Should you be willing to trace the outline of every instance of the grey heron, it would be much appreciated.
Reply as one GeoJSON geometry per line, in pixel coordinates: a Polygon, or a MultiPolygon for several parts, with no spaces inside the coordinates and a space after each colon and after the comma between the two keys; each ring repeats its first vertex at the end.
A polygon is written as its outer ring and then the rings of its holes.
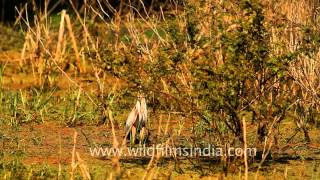
{"type": "Polygon", "coordinates": [[[147,108],[146,101],[144,95],[140,94],[139,93],[137,101],[134,107],[129,114],[126,123],[126,129],[125,127],[126,133],[126,137],[132,138],[133,142],[135,142],[136,138],[136,133],[138,132],[140,135],[140,143],[144,140],[146,131],[146,127],[148,119],[147,114],[147,108]]]}

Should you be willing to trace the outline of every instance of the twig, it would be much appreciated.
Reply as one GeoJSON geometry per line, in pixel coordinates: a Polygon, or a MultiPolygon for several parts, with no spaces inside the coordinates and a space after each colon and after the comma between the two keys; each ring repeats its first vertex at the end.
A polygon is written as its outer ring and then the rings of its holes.
{"type": "Polygon", "coordinates": [[[247,132],[246,127],[246,122],[244,117],[242,118],[243,128],[243,134],[244,150],[244,155],[245,171],[245,178],[243,179],[248,180],[248,169],[247,154],[247,141],[246,136],[247,132]]]}

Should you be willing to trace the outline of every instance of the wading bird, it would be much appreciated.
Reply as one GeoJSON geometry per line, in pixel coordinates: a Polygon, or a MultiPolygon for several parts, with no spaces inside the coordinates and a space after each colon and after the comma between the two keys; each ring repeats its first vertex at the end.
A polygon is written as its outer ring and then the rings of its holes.
{"type": "Polygon", "coordinates": [[[139,139],[140,143],[145,140],[145,136],[147,132],[146,130],[147,120],[148,122],[147,113],[147,108],[146,101],[144,95],[140,94],[138,95],[138,99],[134,107],[129,114],[126,123],[126,129],[125,127],[126,133],[126,137],[130,139],[135,143],[136,138],[136,134],[139,133],[140,135],[139,139]]]}

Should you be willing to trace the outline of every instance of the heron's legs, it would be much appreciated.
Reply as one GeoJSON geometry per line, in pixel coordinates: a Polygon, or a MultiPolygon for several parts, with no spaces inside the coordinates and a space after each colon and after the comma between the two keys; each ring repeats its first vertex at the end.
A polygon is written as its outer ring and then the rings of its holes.
{"type": "Polygon", "coordinates": [[[141,145],[144,140],[145,133],[144,135],[145,131],[145,127],[142,127],[140,131],[140,137],[139,144],[141,145]]]}

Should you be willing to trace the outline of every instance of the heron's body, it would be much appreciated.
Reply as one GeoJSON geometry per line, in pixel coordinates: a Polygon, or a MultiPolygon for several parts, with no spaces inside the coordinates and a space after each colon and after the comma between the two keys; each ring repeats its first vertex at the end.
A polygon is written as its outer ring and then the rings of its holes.
{"type": "Polygon", "coordinates": [[[131,137],[134,141],[136,138],[136,134],[137,132],[140,133],[140,142],[144,139],[146,131],[146,125],[148,120],[147,115],[147,107],[145,98],[143,96],[139,96],[137,101],[134,107],[129,114],[126,123],[126,136],[130,138],[131,137]]]}

